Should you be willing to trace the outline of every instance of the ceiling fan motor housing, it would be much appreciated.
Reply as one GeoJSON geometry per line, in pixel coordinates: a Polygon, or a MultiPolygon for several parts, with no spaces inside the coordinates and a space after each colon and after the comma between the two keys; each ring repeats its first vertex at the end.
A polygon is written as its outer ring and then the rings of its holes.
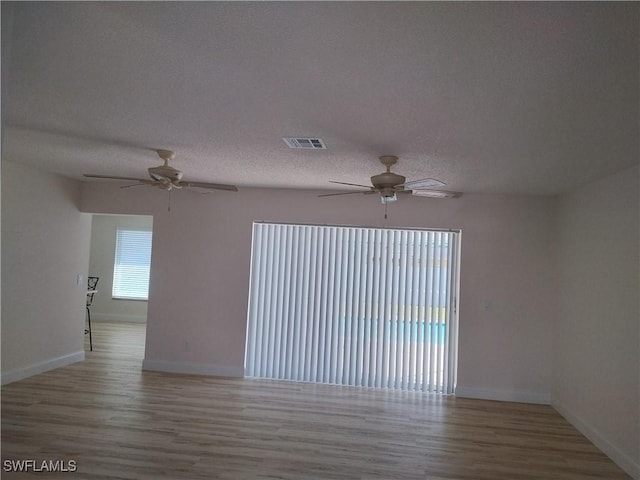
{"type": "Polygon", "coordinates": [[[181,171],[167,165],[162,166],[154,167],[148,169],[149,175],[155,180],[168,180],[173,182],[176,181],[180,181],[183,175],[181,171]]]}
{"type": "Polygon", "coordinates": [[[398,185],[404,184],[406,179],[404,176],[400,175],[390,172],[385,172],[380,174],[372,176],[371,179],[372,184],[375,188],[380,190],[391,189],[392,193],[394,188],[398,185]]]}
{"type": "Polygon", "coordinates": [[[396,191],[403,190],[402,186],[397,188],[396,187],[405,183],[406,178],[404,176],[396,174],[390,171],[391,166],[397,163],[398,157],[394,155],[384,155],[379,157],[380,162],[386,167],[386,172],[372,176],[371,181],[374,188],[379,191],[382,197],[389,199],[395,196],[396,191]]]}

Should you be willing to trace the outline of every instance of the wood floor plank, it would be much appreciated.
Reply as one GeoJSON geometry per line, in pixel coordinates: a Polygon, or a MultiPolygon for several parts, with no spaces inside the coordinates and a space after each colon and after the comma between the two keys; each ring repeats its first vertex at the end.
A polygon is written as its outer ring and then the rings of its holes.
{"type": "Polygon", "coordinates": [[[140,371],[144,350],[144,325],[95,323],[94,328],[94,352],[87,351],[87,360],[2,387],[2,460],[53,460],[76,461],[76,473],[2,472],[2,478],[30,479],[35,478],[130,479],[293,479],[298,480],[357,479],[495,480],[534,479],[575,480],[599,478],[613,480],[630,478],[549,406],[461,399],[417,393],[249,379],[216,378],[140,371]]]}

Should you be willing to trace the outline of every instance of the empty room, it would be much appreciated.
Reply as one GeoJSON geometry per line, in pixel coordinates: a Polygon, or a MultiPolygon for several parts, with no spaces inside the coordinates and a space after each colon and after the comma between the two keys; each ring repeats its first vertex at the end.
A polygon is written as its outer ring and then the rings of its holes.
{"type": "Polygon", "coordinates": [[[640,479],[640,3],[632,2],[53,2],[2,2],[1,437],[2,478],[243,479],[640,479]]]}

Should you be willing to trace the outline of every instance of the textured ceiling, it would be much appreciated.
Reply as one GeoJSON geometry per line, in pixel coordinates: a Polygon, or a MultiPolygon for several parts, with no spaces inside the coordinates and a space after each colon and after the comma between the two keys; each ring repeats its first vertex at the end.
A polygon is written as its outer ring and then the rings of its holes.
{"type": "Polygon", "coordinates": [[[634,2],[477,2],[372,2],[21,2],[13,5],[13,17],[8,76],[7,97],[2,99],[5,118],[3,159],[28,164],[81,180],[81,173],[139,176],[159,162],[151,148],[168,148],[178,152],[174,163],[189,179],[252,186],[303,188],[331,188],[329,180],[368,184],[370,176],[383,170],[376,158],[383,153],[400,156],[394,170],[410,179],[433,177],[448,183],[446,188],[465,192],[555,194],[638,162],[639,48],[640,3],[634,2]],[[304,151],[287,149],[282,136],[318,136],[326,142],[328,150],[304,151]]]}

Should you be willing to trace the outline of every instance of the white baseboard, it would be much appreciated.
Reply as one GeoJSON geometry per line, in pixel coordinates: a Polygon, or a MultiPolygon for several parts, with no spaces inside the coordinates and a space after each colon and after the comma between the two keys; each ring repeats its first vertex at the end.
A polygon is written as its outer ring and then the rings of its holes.
{"type": "Polygon", "coordinates": [[[5,385],[35,375],[51,370],[69,365],[81,361],[85,360],[85,352],[83,350],[77,352],[36,363],[7,372],[2,374],[0,378],[0,384],[5,385]]]}
{"type": "Polygon", "coordinates": [[[219,365],[172,361],[158,360],[144,358],[142,366],[143,370],[159,371],[164,372],[175,373],[210,376],[231,377],[244,377],[244,367],[223,366],[219,365]]]}
{"type": "Polygon", "coordinates": [[[622,451],[607,439],[594,427],[574,413],[565,405],[555,400],[551,404],[553,408],[612,460],[635,480],[640,480],[640,463],[622,451]]]}
{"type": "Polygon", "coordinates": [[[551,394],[544,392],[527,392],[495,389],[472,387],[456,386],[455,397],[490,400],[538,404],[551,405],[551,394]]]}
{"type": "Polygon", "coordinates": [[[147,323],[147,316],[145,315],[116,314],[96,312],[91,313],[92,322],[112,322],[135,323],[147,323]]]}

